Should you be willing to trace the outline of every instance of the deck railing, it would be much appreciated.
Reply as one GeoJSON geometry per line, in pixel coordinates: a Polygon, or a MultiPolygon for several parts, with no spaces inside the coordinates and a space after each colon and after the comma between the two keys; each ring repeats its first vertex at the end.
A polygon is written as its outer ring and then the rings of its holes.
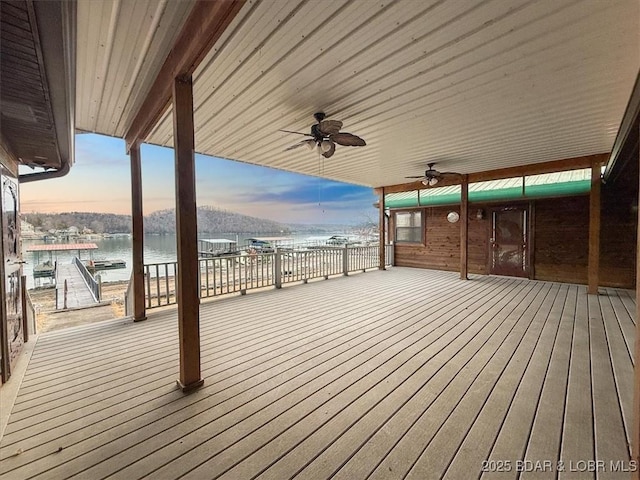
{"type": "Polygon", "coordinates": [[[100,285],[87,269],[83,262],[77,257],[73,257],[73,262],[84,279],[92,294],[96,301],[100,302],[101,298],[100,285]]]}
{"type": "Polygon", "coordinates": [[[175,280],[177,269],[177,262],[163,262],[165,263],[144,264],[145,288],[145,295],[147,302],[147,308],[151,308],[176,303],[175,292],[175,280]]]}
{"type": "Polygon", "coordinates": [[[124,300],[125,316],[134,316],[134,293],[133,289],[134,285],[133,280],[133,272],[132,270],[125,294],[124,300]]]}
{"type": "MultiPolygon", "coordinates": [[[[311,279],[322,278],[338,275],[347,275],[352,272],[361,271],[378,267],[379,259],[379,245],[364,247],[328,247],[305,250],[283,250],[273,253],[260,253],[203,258],[199,259],[199,273],[200,299],[233,293],[245,294],[247,290],[273,286],[279,289],[284,284],[296,282],[306,282],[311,279]]],[[[146,307],[149,309],[176,303],[175,279],[178,266],[177,262],[144,264],[146,307]]],[[[391,264],[393,256],[388,253],[391,246],[387,246],[386,252],[387,265],[391,264]]],[[[128,294],[125,299],[132,297],[128,294]]]]}

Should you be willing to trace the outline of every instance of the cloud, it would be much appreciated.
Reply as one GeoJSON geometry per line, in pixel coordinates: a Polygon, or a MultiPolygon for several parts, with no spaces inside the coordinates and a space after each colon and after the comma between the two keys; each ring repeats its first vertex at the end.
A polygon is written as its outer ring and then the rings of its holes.
{"type": "Polygon", "coordinates": [[[317,203],[334,204],[338,204],[346,202],[365,202],[373,203],[375,197],[371,189],[364,187],[318,179],[304,180],[271,190],[266,187],[266,190],[254,190],[247,197],[247,201],[252,201],[286,203],[297,205],[301,204],[305,205],[317,203]]]}

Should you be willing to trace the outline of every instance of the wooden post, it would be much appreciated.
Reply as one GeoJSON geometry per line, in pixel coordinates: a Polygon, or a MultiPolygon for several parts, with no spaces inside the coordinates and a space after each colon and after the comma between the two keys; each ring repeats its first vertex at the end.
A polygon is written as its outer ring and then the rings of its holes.
{"type": "Polygon", "coordinates": [[[348,244],[345,244],[343,250],[342,249],[343,255],[342,259],[343,265],[343,274],[344,276],[348,276],[349,272],[349,253],[348,244]]]}
{"type": "Polygon", "coordinates": [[[385,232],[385,196],[384,187],[380,188],[379,201],[379,270],[386,270],[386,260],[385,247],[386,243],[385,232]]]}
{"type": "Polygon", "coordinates": [[[27,301],[26,276],[22,275],[21,277],[21,303],[22,315],[23,337],[24,343],[27,343],[29,340],[29,325],[27,311],[28,306],[27,301]]]}
{"type": "Polygon", "coordinates": [[[205,381],[201,378],[200,358],[199,312],[197,226],[195,183],[195,154],[193,104],[193,89],[191,76],[183,76],[174,80],[173,89],[174,148],[175,152],[177,257],[178,265],[176,276],[176,286],[178,309],[180,364],[180,377],[177,383],[184,392],[193,390],[201,386],[205,381]]]}
{"type": "Polygon", "coordinates": [[[135,142],[130,149],[131,179],[132,223],[132,270],[133,292],[133,319],[135,323],[146,319],[145,302],[144,275],[144,240],[142,188],[140,146],[139,142],[135,142]]]}
{"type": "Polygon", "coordinates": [[[460,217],[460,278],[464,280],[468,280],[468,175],[462,175],[461,194],[460,217]]]}
{"type": "Polygon", "coordinates": [[[275,288],[279,289],[282,288],[282,257],[281,253],[277,247],[276,247],[274,255],[274,260],[275,288]]]}
{"type": "Polygon", "coordinates": [[[599,274],[600,241],[601,189],[601,181],[600,162],[593,162],[591,169],[590,211],[589,230],[589,247],[588,270],[588,294],[598,294],[599,274]]]}
{"type": "MultiPolygon", "coordinates": [[[[632,447],[632,460],[635,460],[636,465],[640,465],[640,360],[640,329],[640,292],[640,209],[638,212],[637,235],[636,264],[636,323],[634,355],[635,360],[634,375],[634,389],[633,422],[631,445],[632,447]]],[[[633,480],[640,480],[640,468],[637,468],[632,474],[633,480]]],[[[640,164],[640,154],[637,160],[640,164]]]]}

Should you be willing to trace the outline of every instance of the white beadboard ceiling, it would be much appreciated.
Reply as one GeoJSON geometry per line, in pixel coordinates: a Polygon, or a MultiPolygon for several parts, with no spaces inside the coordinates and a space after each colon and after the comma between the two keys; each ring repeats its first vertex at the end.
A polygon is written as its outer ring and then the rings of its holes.
{"type": "MultiPolygon", "coordinates": [[[[421,174],[432,161],[441,170],[469,173],[606,152],[610,152],[640,65],[640,2],[636,0],[502,0],[469,2],[458,0],[249,0],[194,74],[196,150],[201,153],[369,186],[381,186],[407,182],[405,176],[421,174]],[[334,156],[321,162],[316,152],[305,149],[283,150],[303,137],[277,131],[281,129],[309,132],[316,110],[344,122],[343,130],[365,138],[367,147],[338,147],[334,156]]],[[[122,137],[192,4],[188,1],[126,0],[97,0],[78,3],[78,77],[77,124],[80,129],[122,137]]],[[[148,143],[172,146],[172,125],[170,110],[147,138],[148,143]]]]}

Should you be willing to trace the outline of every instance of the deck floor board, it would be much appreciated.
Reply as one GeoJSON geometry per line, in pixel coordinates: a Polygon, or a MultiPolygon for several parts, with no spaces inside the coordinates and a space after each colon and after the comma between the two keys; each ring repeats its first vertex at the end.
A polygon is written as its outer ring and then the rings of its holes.
{"type": "MultiPolygon", "coordinates": [[[[582,461],[629,462],[628,441],[633,390],[634,295],[626,290],[606,289],[605,295],[587,296],[584,286],[475,275],[465,283],[454,273],[394,267],[384,272],[372,272],[202,303],[201,324],[203,388],[186,397],[174,387],[177,374],[177,324],[175,308],[149,312],[147,322],[116,321],[43,334],[39,338],[0,447],[0,479],[56,478],[93,479],[307,478],[312,479],[478,478],[482,477],[518,478],[517,461],[582,461]],[[511,471],[496,475],[497,460],[510,461],[511,471]]],[[[554,472],[526,472],[521,478],[556,478],[554,472]]],[[[560,478],[596,478],[588,472],[563,472],[560,478]]],[[[609,469],[597,478],[627,478],[609,469]]]]}

